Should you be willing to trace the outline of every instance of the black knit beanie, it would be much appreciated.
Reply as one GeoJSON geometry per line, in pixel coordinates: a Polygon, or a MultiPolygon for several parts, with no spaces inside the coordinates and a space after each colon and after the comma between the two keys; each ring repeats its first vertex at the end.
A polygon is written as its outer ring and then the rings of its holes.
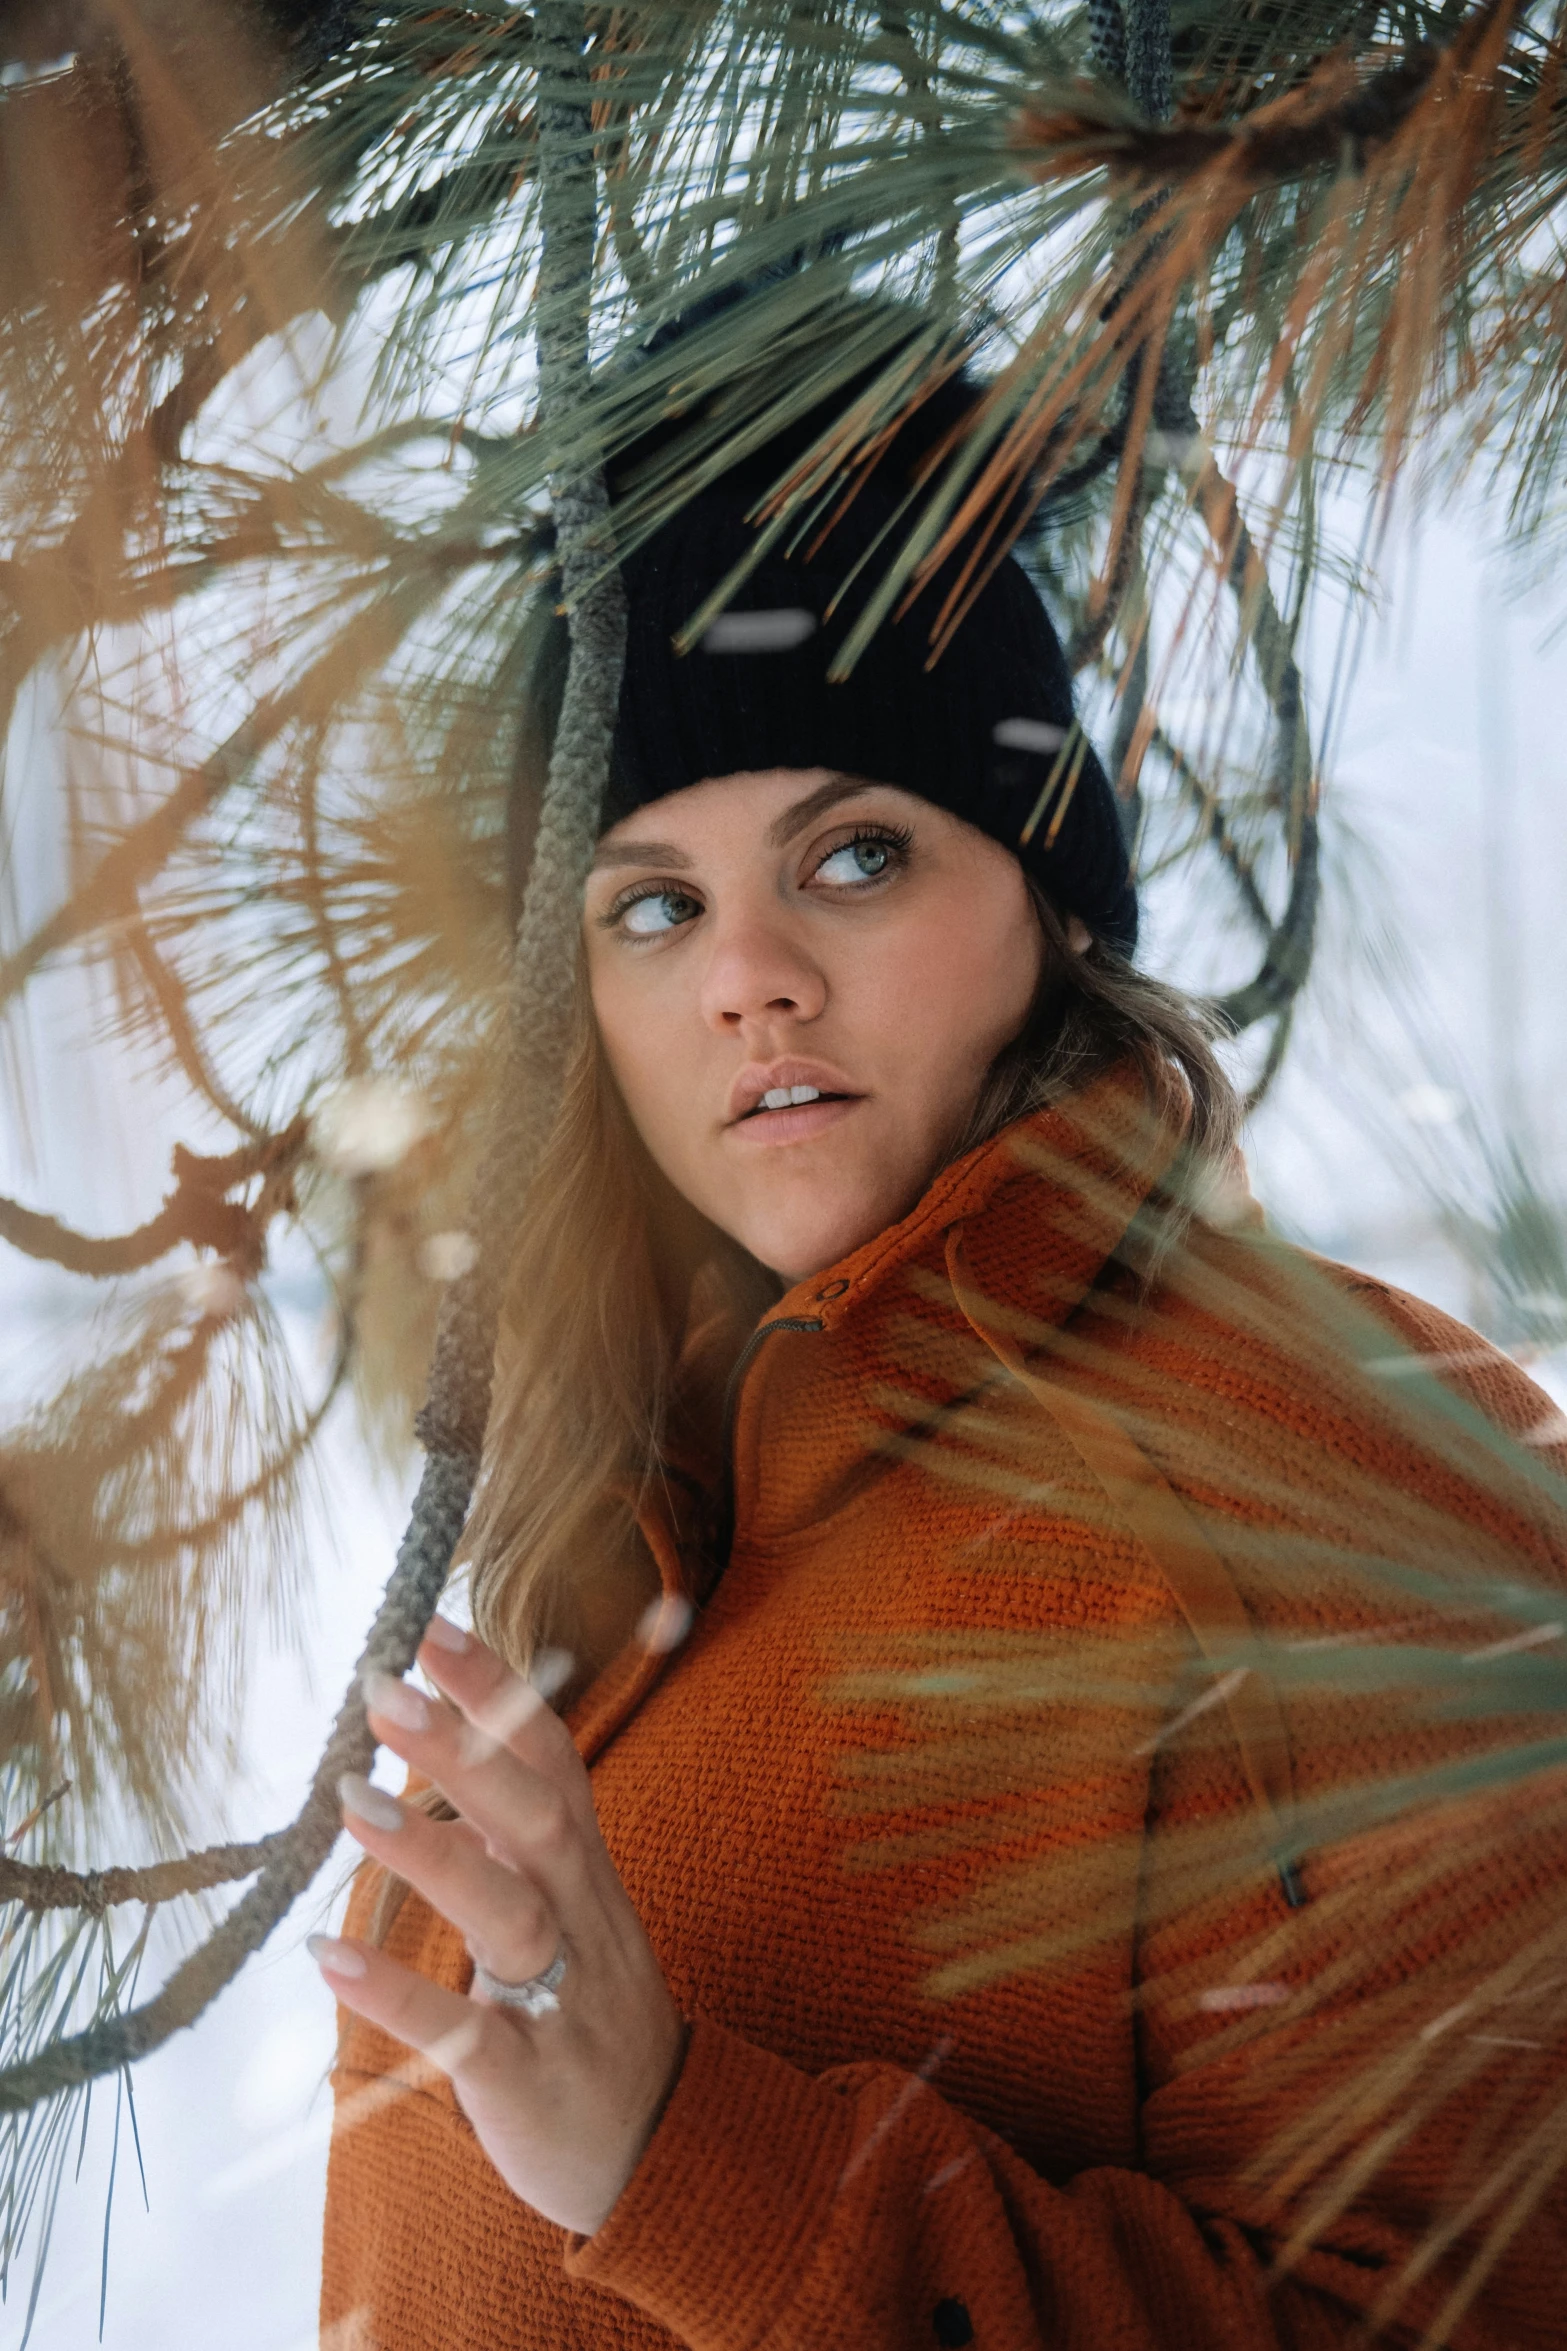
{"type": "Polygon", "coordinates": [[[678,653],[673,642],[756,540],[748,515],[784,460],[776,448],[688,502],[670,522],[623,560],[629,619],[626,666],[604,825],[693,782],[744,771],[820,767],[900,787],[966,820],[1014,852],[1056,906],[1129,955],[1136,941],[1138,909],[1116,802],[1100,762],[1075,721],[1070,673],[1050,619],[1024,567],[1010,555],[993,569],[939,658],[930,659],[932,623],[969,551],[961,547],[904,614],[881,624],[844,682],[828,679],[832,662],[874,585],[908,482],[885,460],[834,523],[805,547],[770,550],[692,651],[678,653]]]}

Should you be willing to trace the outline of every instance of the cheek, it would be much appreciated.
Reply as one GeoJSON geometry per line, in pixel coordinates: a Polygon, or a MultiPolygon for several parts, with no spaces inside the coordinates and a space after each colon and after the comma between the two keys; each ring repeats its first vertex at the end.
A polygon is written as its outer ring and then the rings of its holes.
{"type": "Polygon", "coordinates": [[[950,922],[920,925],[901,954],[889,959],[878,979],[880,1021],[885,1033],[903,1054],[918,1040],[911,1077],[918,1073],[936,1108],[968,1102],[999,1051],[1019,1032],[1035,997],[1043,958],[1043,941],[1026,894],[1019,908],[1000,893],[985,890],[974,907],[955,911],[950,922]]]}
{"type": "Polygon", "coordinates": [[[680,1105],[690,1101],[694,1079],[692,1059],[701,1030],[677,992],[648,984],[645,972],[630,976],[589,960],[590,998],[604,1056],[636,1131],[666,1175],[679,1172],[669,1162],[691,1130],[690,1118],[680,1116],[680,1105]]]}

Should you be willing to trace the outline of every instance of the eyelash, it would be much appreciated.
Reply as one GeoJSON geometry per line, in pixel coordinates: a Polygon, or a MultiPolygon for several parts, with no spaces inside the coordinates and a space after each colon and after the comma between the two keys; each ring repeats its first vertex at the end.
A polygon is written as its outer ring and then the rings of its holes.
{"type": "MultiPolygon", "coordinates": [[[[906,825],[865,821],[856,825],[843,837],[824,850],[818,861],[818,867],[833,856],[862,842],[871,842],[889,847],[900,860],[906,856],[913,840],[913,827],[906,825]]],[[[684,886],[673,880],[649,879],[630,887],[618,896],[599,919],[603,928],[615,928],[633,906],[647,899],[667,895],[690,896],[684,886]]],[[[884,877],[866,877],[864,884],[849,887],[872,887],[884,877]]]]}
{"type": "MultiPolygon", "coordinates": [[[[900,858],[905,857],[914,839],[912,826],[872,822],[863,822],[854,826],[848,834],[825,851],[818,863],[823,863],[843,850],[864,842],[887,846],[900,858]]],[[[882,877],[866,877],[868,882],[882,877]]]]}
{"type": "Polygon", "coordinates": [[[599,918],[601,927],[612,930],[633,906],[646,900],[663,896],[691,896],[690,892],[677,881],[652,879],[631,886],[617,897],[599,918]]]}

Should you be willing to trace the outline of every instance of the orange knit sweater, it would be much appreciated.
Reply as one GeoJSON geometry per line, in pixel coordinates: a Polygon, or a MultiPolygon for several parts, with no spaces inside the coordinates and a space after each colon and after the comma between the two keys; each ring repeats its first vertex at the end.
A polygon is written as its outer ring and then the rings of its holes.
{"type": "MultiPolygon", "coordinates": [[[[328,2197],[322,2316],[333,2351],[826,2351],[974,2344],[982,2351],[1165,2351],[1346,2345],[1431,2227],[1480,2192],[1561,2095],[1550,1986],[1527,1954],[1567,1911],[1561,1805],[1542,1782],[1504,1828],[1425,1804],[1379,1828],[1355,1792],[1519,1730],[1430,1708],[1397,1670],[1421,1643],[1451,1672],[1522,1621],[1487,1613],[1496,1585],[1563,1583],[1555,1462],[1537,1440],[1552,1408],[1509,1361],[1433,1310],[1249,1233],[1202,1228],[1146,1292],[1115,1261],[1157,1164],[1114,1084],[1014,1129],[945,1172],[906,1221],[786,1298],[760,1329],[739,1376],[732,1440],[732,1540],[715,1583],[692,1538],[702,1499],[677,1477],[645,1526],[666,1586],[702,1598],[689,1638],[671,1656],[629,1650],[574,1710],[607,1842],[693,2028],[682,2074],[636,2174],[592,2240],[569,2240],[514,2199],[488,2166],[446,2084],[373,2028],[347,2020],[328,2197]],[[1335,2162],[1380,2143],[1277,2279],[1275,2257],[1326,2174],[1289,2137],[1309,2120],[1335,2162]],[[1344,1633],[1382,1636],[1389,1670],[1325,1668],[1344,1633]],[[1512,1965],[1506,2012],[1466,2001],[1495,1964],[1512,1965]]],[[[1476,2237],[1461,2226],[1400,2302],[1394,2335],[1489,2347],[1563,2342],[1562,2208],[1548,2197],[1528,2210],[1466,2310],[1448,2306],[1476,2237]]],[[[455,1931],[410,1899],[388,1947],[437,1980],[462,1988],[470,1967],[455,1931]]]]}

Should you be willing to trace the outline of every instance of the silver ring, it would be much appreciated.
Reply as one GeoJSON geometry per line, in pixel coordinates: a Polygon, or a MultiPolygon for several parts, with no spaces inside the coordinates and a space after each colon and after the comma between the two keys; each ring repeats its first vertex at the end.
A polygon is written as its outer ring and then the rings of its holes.
{"type": "Polygon", "coordinates": [[[502,1982],[476,1961],[473,1980],[491,2002],[501,2006],[522,2009],[530,2018],[537,2019],[560,2010],[558,1991],[567,1970],[567,1951],[563,1943],[555,1958],[543,1972],[521,1983],[514,1984],[502,1982]]]}

